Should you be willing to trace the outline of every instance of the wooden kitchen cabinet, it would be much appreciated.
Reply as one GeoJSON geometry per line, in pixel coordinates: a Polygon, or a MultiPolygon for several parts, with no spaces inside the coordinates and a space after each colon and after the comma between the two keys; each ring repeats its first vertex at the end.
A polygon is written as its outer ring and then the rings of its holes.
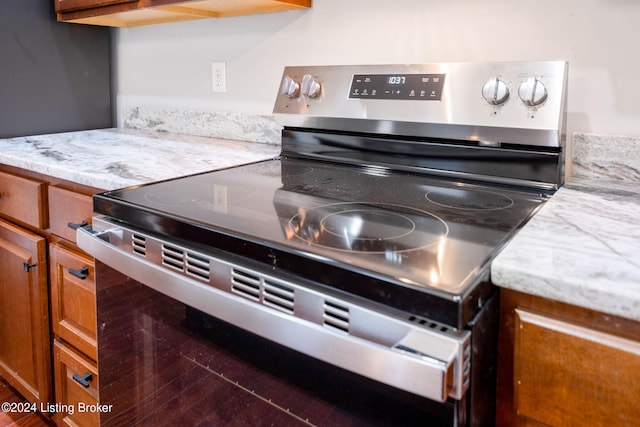
{"type": "Polygon", "coordinates": [[[181,21],[208,18],[214,18],[283,11],[311,7],[311,0],[54,0],[58,21],[116,27],[127,27],[181,21]]]}
{"type": "Polygon", "coordinates": [[[640,324],[630,320],[588,310],[508,290],[501,290],[500,348],[498,381],[497,426],[537,426],[541,425],[564,426],[588,425],[593,426],[626,426],[636,424],[640,418],[640,406],[636,403],[640,392],[640,324]]]}
{"type": "Polygon", "coordinates": [[[90,224],[93,214],[92,191],[78,191],[68,188],[64,185],[49,185],[48,190],[50,229],[53,243],[49,247],[51,323],[54,337],[53,345],[54,351],[53,360],[55,384],[55,401],[61,409],[53,416],[57,425],[82,426],[99,426],[99,413],[94,411],[79,411],[80,405],[96,405],[99,401],[99,386],[97,368],[97,332],[96,295],[94,275],[94,259],[80,250],[75,244],[75,235],[77,227],[90,224]],[[65,408],[74,408],[74,411],[66,411],[65,408]]]}
{"type": "Polygon", "coordinates": [[[0,218],[0,375],[5,379],[28,400],[38,405],[51,402],[52,393],[48,299],[46,239],[0,218]]]}
{"type": "Polygon", "coordinates": [[[91,427],[99,425],[100,412],[96,410],[99,399],[99,378],[96,364],[56,340],[54,346],[54,362],[56,397],[56,401],[59,407],[65,408],[72,407],[74,411],[58,411],[53,418],[58,426],[74,426],[91,427]]]}
{"type": "MultiPolygon", "coordinates": [[[[89,405],[98,402],[95,284],[93,278],[94,260],[75,246],[75,230],[78,226],[90,223],[93,214],[92,195],[98,190],[37,173],[0,164],[0,261],[0,374],[30,402],[36,403],[38,409],[45,407],[44,416],[51,416],[54,412],[47,405],[55,403],[78,409],[79,402],[89,405]],[[85,377],[88,372],[92,374],[90,384],[86,387],[77,380],[85,377]]],[[[71,414],[61,411],[53,417],[59,425],[97,425],[98,413],[71,414]]]]}
{"type": "Polygon", "coordinates": [[[72,346],[93,360],[97,360],[96,331],[97,326],[94,272],[94,259],[80,253],[72,251],[60,245],[50,245],[51,308],[52,328],[55,336],[72,346]]]}

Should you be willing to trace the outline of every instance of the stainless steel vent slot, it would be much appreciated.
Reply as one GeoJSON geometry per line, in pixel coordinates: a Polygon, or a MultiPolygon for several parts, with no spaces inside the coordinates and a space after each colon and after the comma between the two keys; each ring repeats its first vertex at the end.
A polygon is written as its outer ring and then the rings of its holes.
{"type": "Polygon", "coordinates": [[[324,301],[323,310],[323,324],[328,327],[337,329],[349,333],[349,308],[329,301],[324,301]]]}
{"type": "Polygon", "coordinates": [[[294,289],[271,280],[263,280],[263,304],[278,310],[286,312],[290,314],[294,314],[294,289]]]}
{"type": "Polygon", "coordinates": [[[180,249],[166,244],[162,244],[162,250],[161,254],[162,264],[170,267],[180,271],[184,271],[184,251],[180,249]]]}
{"type": "Polygon", "coordinates": [[[231,286],[232,292],[240,295],[255,301],[260,301],[260,279],[257,275],[234,268],[232,269],[231,286]]]}
{"type": "Polygon", "coordinates": [[[431,321],[431,320],[415,316],[411,316],[407,319],[411,322],[436,331],[447,333],[454,331],[455,329],[449,327],[445,325],[431,321]]]}
{"type": "Polygon", "coordinates": [[[146,246],[146,238],[143,236],[136,234],[132,234],[131,242],[132,244],[132,251],[136,254],[144,257],[146,254],[147,249],[146,246]]]}
{"type": "Polygon", "coordinates": [[[210,266],[210,261],[204,257],[196,255],[192,253],[188,252],[186,255],[186,265],[185,272],[189,275],[193,276],[206,282],[209,282],[211,273],[210,266]]]}

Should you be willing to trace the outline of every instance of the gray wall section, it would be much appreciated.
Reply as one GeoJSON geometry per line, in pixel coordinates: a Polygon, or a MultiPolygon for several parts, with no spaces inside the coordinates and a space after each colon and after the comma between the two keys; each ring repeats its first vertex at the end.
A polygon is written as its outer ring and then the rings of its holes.
{"type": "Polygon", "coordinates": [[[111,127],[113,123],[111,95],[110,46],[110,29],[99,27],[55,22],[54,0],[0,0],[0,138],[79,130],[111,127]]]}

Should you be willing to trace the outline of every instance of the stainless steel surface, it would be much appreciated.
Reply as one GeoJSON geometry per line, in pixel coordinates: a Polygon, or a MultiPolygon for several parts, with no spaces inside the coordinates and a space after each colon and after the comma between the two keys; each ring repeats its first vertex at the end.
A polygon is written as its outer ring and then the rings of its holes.
{"type": "Polygon", "coordinates": [[[313,97],[304,95],[304,90],[291,96],[278,94],[273,113],[284,126],[345,131],[367,132],[394,135],[407,135],[497,143],[521,144],[534,146],[561,147],[564,143],[565,98],[567,73],[567,64],[561,61],[476,64],[460,63],[412,65],[316,66],[286,67],[283,73],[283,87],[291,85],[290,80],[303,84],[312,80],[319,85],[313,97]],[[349,98],[352,76],[357,74],[386,75],[445,74],[444,90],[440,101],[414,100],[389,100],[358,98],[349,98]],[[504,82],[495,95],[482,95],[487,82],[504,82]],[[520,96],[514,96],[523,84],[520,96]]]}
{"type": "Polygon", "coordinates": [[[77,245],[101,261],[134,279],[185,304],[280,344],[347,370],[441,403],[449,398],[461,399],[468,389],[471,352],[470,331],[461,331],[404,317],[398,312],[349,300],[342,296],[297,283],[186,248],[174,242],[164,241],[139,231],[127,229],[103,217],[95,217],[92,228],[77,229],[77,245]]]}

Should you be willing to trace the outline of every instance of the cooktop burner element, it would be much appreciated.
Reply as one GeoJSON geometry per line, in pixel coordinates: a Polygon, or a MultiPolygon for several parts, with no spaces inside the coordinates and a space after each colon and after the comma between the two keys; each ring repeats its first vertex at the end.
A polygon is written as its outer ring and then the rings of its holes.
{"type": "Polygon", "coordinates": [[[307,243],[343,251],[390,253],[397,253],[421,249],[435,244],[448,233],[448,227],[443,220],[426,212],[399,205],[376,203],[335,203],[305,210],[301,209],[288,223],[293,235],[307,243]]]}
{"type": "Polygon", "coordinates": [[[425,196],[428,200],[440,206],[466,210],[486,210],[486,211],[507,209],[512,206],[514,202],[510,197],[490,191],[477,190],[473,190],[462,188],[449,188],[447,189],[435,189],[427,193],[425,196]]]}

